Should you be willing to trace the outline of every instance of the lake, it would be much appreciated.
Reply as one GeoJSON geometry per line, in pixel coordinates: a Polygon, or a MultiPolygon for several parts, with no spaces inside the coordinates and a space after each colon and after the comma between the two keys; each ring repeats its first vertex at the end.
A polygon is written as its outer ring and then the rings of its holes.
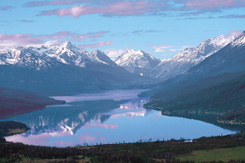
{"type": "Polygon", "coordinates": [[[47,106],[45,109],[13,117],[5,120],[11,120],[25,123],[31,129],[23,134],[6,137],[6,141],[19,142],[35,145],[56,146],[62,147],[66,146],[85,145],[87,144],[92,145],[103,143],[110,143],[129,142],[159,140],[177,139],[181,138],[190,139],[198,138],[202,136],[211,136],[231,134],[238,132],[239,131],[229,130],[201,121],[179,117],[163,116],[160,111],[151,110],[142,108],[143,106],[150,98],[139,98],[137,95],[144,90],[115,90],[102,93],[90,94],[83,94],[72,96],[57,96],[52,98],[66,101],[66,104],[60,105],[47,106]]]}

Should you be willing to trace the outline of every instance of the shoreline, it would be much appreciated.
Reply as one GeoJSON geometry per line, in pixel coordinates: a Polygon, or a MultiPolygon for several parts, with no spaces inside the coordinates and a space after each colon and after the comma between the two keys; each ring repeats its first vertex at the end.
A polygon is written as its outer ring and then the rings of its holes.
{"type": "MultiPolygon", "coordinates": [[[[191,142],[187,142],[181,139],[180,140],[176,140],[145,142],[124,143],[118,144],[105,144],[93,146],[82,146],[78,145],[74,147],[52,147],[42,146],[26,145],[22,143],[0,142],[0,163],[2,159],[14,162],[21,161],[44,162],[48,160],[52,162],[58,161],[65,162],[116,162],[163,162],[184,163],[188,160],[186,157],[192,158],[193,154],[197,151],[204,151],[212,153],[218,151],[222,150],[225,155],[226,151],[235,150],[240,153],[245,150],[245,134],[234,134],[232,135],[221,136],[207,137],[202,137],[195,139],[191,142]]],[[[234,160],[234,163],[241,161],[245,161],[245,157],[231,156],[230,160],[234,160]]],[[[214,162],[212,161],[205,161],[208,162],[214,162]]]]}

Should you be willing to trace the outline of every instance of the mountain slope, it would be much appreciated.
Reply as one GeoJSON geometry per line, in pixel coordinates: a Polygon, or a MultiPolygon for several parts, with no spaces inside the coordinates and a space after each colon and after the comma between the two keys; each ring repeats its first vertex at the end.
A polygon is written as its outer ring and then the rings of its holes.
{"type": "Polygon", "coordinates": [[[195,47],[186,48],[182,50],[179,54],[170,59],[165,59],[161,61],[161,62],[154,70],[157,79],[158,78],[164,80],[171,78],[184,73],[190,68],[195,65],[196,65],[222,48],[235,39],[237,35],[235,34],[231,34],[226,36],[222,35],[219,36],[215,38],[211,38],[204,41],[199,44],[199,46],[195,47]]]}
{"type": "Polygon", "coordinates": [[[194,73],[199,74],[199,73],[209,75],[214,75],[223,73],[228,72],[235,72],[244,71],[245,67],[245,32],[242,33],[244,34],[242,34],[232,42],[213,55],[209,57],[199,64],[191,68],[188,72],[194,74],[194,73]]]}
{"type": "Polygon", "coordinates": [[[170,100],[162,101],[153,101],[144,106],[151,108],[162,109],[163,114],[174,115],[197,114],[213,114],[218,116],[218,122],[222,123],[241,124],[245,124],[245,75],[240,76],[240,77],[211,87],[203,89],[184,95],[178,97],[170,100]]]}
{"type": "Polygon", "coordinates": [[[152,56],[148,53],[141,50],[134,50],[130,49],[132,50],[128,50],[117,58],[116,57],[115,63],[124,68],[128,71],[132,73],[137,74],[143,76],[149,77],[153,77],[151,73],[152,69],[161,62],[157,59],[152,56]]]}
{"type": "Polygon", "coordinates": [[[42,109],[43,108],[47,105],[56,104],[60,104],[65,102],[63,101],[58,101],[48,97],[40,96],[30,93],[21,90],[17,90],[5,88],[0,88],[0,110],[1,114],[0,115],[0,119],[6,118],[8,117],[17,115],[29,112],[36,110],[42,109]]]}
{"type": "Polygon", "coordinates": [[[229,44],[214,54],[210,56],[200,63],[192,68],[186,73],[184,74],[168,80],[160,84],[160,85],[150,92],[151,93],[156,94],[150,99],[155,100],[167,100],[182,95],[189,93],[193,91],[212,86],[219,83],[230,80],[237,77],[245,72],[245,45],[244,41],[245,37],[245,32],[229,44]]]}
{"type": "Polygon", "coordinates": [[[29,47],[27,48],[21,47],[0,53],[0,86],[21,89],[40,94],[51,95],[73,94],[87,92],[97,92],[103,90],[119,88],[135,87],[136,84],[140,83],[144,84],[151,81],[140,76],[132,74],[116,64],[104,53],[98,50],[91,53],[77,47],[68,42],[64,43],[64,44],[52,46],[43,46],[38,48],[34,47],[29,47]]]}

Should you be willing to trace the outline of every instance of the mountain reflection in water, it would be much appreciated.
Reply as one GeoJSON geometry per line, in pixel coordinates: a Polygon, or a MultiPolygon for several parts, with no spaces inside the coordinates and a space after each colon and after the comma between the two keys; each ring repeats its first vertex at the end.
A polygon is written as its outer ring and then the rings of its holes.
{"type": "Polygon", "coordinates": [[[25,123],[31,129],[24,134],[6,137],[7,141],[20,142],[28,144],[54,146],[73,146],[79,144],[83,145],[85,143],[91,144],[104,143],[128,142],[132,142],[140,140],[147,140],[151,138],[152,140],[178,138],[195,138],[203,136],[206,136],[235,133],[235,131],[230,131],[205,122],[177,117],[170,117],[161,115],[161,112],[152,110],[144,109],[143,106],[148,100],[148,98],[139,98],[137,95],[143,90],[118,90],[104,93],[94,94],[94,99],[91,94],[89,95],[81,95],[65,97],[54,97],[57,99],[67,100],[68,103],[63,105],[49,106],[42,110],[41,110],[7,119],[25,123]],[[90,97],[88,102],[87,97],[88,96],[90,97]]]}

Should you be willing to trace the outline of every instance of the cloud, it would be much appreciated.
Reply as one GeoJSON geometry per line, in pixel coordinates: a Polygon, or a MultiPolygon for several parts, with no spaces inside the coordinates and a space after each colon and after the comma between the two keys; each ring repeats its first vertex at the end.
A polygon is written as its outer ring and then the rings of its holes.
{"type": "Polygon", "coordinates": [[[35,21],[33,20],[19,20],[22,22],[27,23],[31,23],[35,21]]]}
{"type": "Polygon", "coordinates": [[[113,60],[114,60],[119,56],[125,52],[125,50],[121,49],[106,49],[104,52],[106,53],[108,57],[109,57],[113,60]]]}
{"type": "Polygon", "coordinates": [[[132,32],[132,34],[136,34],[149,33],[158,33],[163,31],[157,30],[136,30],[132,32]]]}
{"type": "Polygon", "coordinates": [[[99,14],[105,16],[131,16],[148,14],[154,12],[160,11],[163,6],[167,4],[166,3],[159,1],[153,2],[155,1],[147,1],[135,0],[137,1],[124,0],[116,1],[108,0],[106,1],[111,3],[103,3],[99,5],[93,2],[89,4],[78,5],[70,7],[71,8],[66,8],[54,10],[49,10],[43,11],[38,15],[40,16],[49,15],[66,16],[79,17],[83,15],[95,14],[99,14]]]}
{"type": "Polygon", "coordinates": [[[233,36],[237,37],[243,33],[243,30],[233,30],[228,33],[229,34],[223,35],[227,38],[231,38],[229,37],[233,36]]]}
{"type": "Polygon", "coordinates": [[[92,49],[104,46],[108,46],[113,44],[115,42],[111,41],[100,41],[99,43],[87,44],[80,44],[79,47],[84,48],[92,48],[92,49]]]}
{"type": "Polygon", "coordinates": [[[173,50],[171,45],[148,45],[154,49],[154,51],[158,53],[159,52],[163,52],[167,49],[169,49],[173,50]]]}
{"type": "Polygon", "coordinates": [[[61,5],[68,5],[72,4],[81,3],[89,2],[92,0],[53,0],[49,1],[45,0],[46,1],[32,1],[28,2],[23,5],[25,7],[38,7],[52,5],[58,6],[61,5]]]}
{"type": "Polygon", "coordinates": [[[71,37],[75,40],[81,41],[89,38],[97,38],[101,37],[105,34],[109,32],[107,31],[98,31],[100,32],[93,33],[89,33],[81,35],[78,35],[76,34],[71,37]]]}
{"type": "Polygon", "coordinates": [[[213,9],[217,10],[215,9],[226,8],[237,7],[238,3],[238,1],[236,0],[204,0],[206,1],[202,0],[187,0],[184,5],[185,5],[186,8],[191,9],[196,9],[194,10],[201,9],[201,10],[208,9],[213,9]]]}
{"type": "Polygon", "coordinates": [[[218,18],[245,18],[245,15],[228,15],[226,16],[221,16],[218,18]]]}
{"type": "MultiPolygon", "coordinates": [[[[98,38],[103,36],[104,34],[108,32],[109,31],[102,31],[86,33],[84,34],[74,33],[66,31],[63,31],[52,34],[46,35],[21,34],[11,34],[13,35],[0,34],[0,48],[3,49],[7,49],[14,48],[18,46],[39,46],[46,43],[50,44],[55,43],[55,44],[60,43],[65,40],[74,41],[80,43],[88,39],[93,38],[98,38]]],[[[83,47],[94,47],[92,48],[109,45],[113,43],[110,41],[103,41],[94,44],[90,44],[83,47]]]]}
{"type": "Polygon", "coordinates": [[[0,48],[3,49],[13,48],[14,47],[27,45],[32,46],[39,44],[45,43],[44,42],[43,40],[38,38],[33,35],[29,34],[16,34],[10,35],[0,34],[0,48]]]}
{"type": "Polygon", "coordinates": [[[176,49],[169,49],[169,51],[174,52],[179,51],[176,49]]]}
{"type": "Polygon", "coordinates": [[[9,10],[14,8],[11,6],[0,6],[0,11],[4,11],[9,10]]]}
{"type": "Polygon", "coordinates": [[[183,5],[177,8],[176,7],[176,11],[186,11],[180,15],[182,16],[191,15],[198,15],[209,12],[220,12],[225,9],[228,9],[245,7],[245,5],[244,0],[175,0],[176,4],[183,5]]]}
{"type": "Polygon", "coordinates": [[[76,18],[84,15],[88,15],[95,14],[105,16],[128,16],[149,15],[153,15],[166,16],[170,12],[174,12],[176,16],[182,16],[195,15],[195,16],[209,12],[220,12],[223,10],[228,9],[245,7],[245,3],[244,0],[52,0],[50,1],[34,1],[28,2],[23,5],[26,7],[32,7],[45,6],[49,5],[56,6],[69,5],[69,7],[62,8],[50,10],[43,10],[38,16],[56,15],[61,17],[66,16],[71,16],[76,18]]]}

